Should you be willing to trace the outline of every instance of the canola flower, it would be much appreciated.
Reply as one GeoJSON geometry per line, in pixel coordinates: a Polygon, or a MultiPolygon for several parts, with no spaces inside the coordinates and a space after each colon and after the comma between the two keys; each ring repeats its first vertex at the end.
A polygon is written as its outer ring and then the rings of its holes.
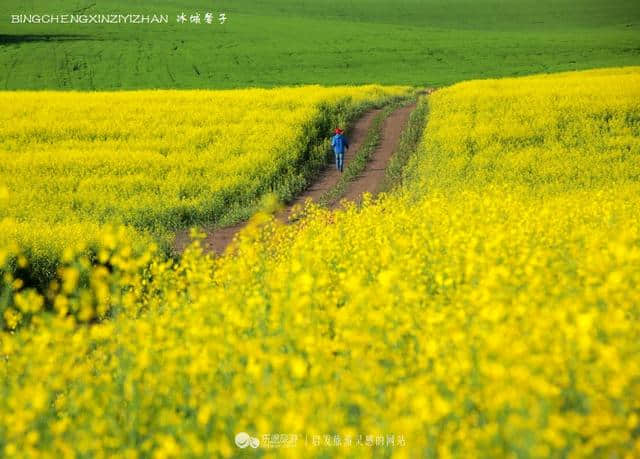
{"type": "MultiPolygon", "coordinates": [[[[266,442],[248,455],[271,457],[637,457],[640,453],[640,224],[639,143],[640,67],[462,83],[430,96],[430,117],[422,144],[412,159],[402,189],[335,212],[311,206],[297,225],[283,225],[266,214],[258,214],[223,258],[204,255],[195,243],[178,263],[149,255],[143,275],[124,245],[103,253],[103,264],[117,256],[113,277],[98,275],[91,289],[73,289],[78,274],[65,271],[55,294],[61,298],[90,297],[95,305],[112,302],[118,314],[93,326],[80,326],[68,315],[39,315],[30,327],[1,335],[0,350],[0,447],[6,457],[232,457],[242,454],[233,441],[239,431],[264,441],[270,433],[299,434],[296,448],[269,449],[266,442]],[[376,446],[375,439],[402,435],[403,444],[376,446]],[[360,435],[374,439],[373,445],[344,444],[360,435]],[[341,445],[325,444],[324,437],[344,439],[341,445]],[[113,294],[96,294],[102,281],[113,294]],[[320,445],[304,441],[318,434],[320,445]]],[[[67,269],[82,263],[82,255],[69,253],[67,269]]],[[[34,294],[20,304],[37,306],[39,299],[34,294]]]]}
{"type": "Polygon", "coordinates": [[[366,106],[408,94],[408,88],[371,86],[359,87],[308,87],[230,91],[138,91],[85,93],[79,92],[0,92],[0,235],[0,246],[16,242],[27,250],[34,276],[41,282],[48,281],[54,274],[64,248],[79,242],[96,247],[104,224],[124,224],[136,229],[142,242],[154,238],[167,246],[173,231],[197,223],[221,223],[244,217],[266,192],[273,191],[283,200],[301,189],[326,158],[328,132],[334,125],[347,123],[366,106]]]}

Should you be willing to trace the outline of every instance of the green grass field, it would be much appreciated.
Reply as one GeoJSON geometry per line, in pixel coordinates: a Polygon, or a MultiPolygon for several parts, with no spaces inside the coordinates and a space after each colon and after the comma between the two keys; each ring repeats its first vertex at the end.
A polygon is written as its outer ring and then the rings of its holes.
{"type": "Polygon", "coordinates": [[[142,6],[120,0],[108,0],[95,3],[91,0],[54,0],[44,3],[31,0],[3,0],[0,6],[0,89],[228,88],[254,86],[274,86],[309,83],[340,84],[382,83],[438,86],[466,79],[636,64],[640,63],[640,3],[636,0],[284,0],[148,1],[142,6]],[[141,13],[170,15],[168,25],[74,25],[11,24],[11,14],[74,13],[141,13]],[[223,25],[177,24],[176,15],[209,12],[225,12],[229,21],[223,25]]]}

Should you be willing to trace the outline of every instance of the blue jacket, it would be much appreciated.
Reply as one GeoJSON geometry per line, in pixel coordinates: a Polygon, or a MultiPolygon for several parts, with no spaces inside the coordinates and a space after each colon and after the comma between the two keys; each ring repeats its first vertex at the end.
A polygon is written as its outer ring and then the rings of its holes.
{"type": "Polygon", "coordinates": [[[345,136],[341,134],[337,134],[332,137],[332,139],[331,144],[335,153],[338,154],[344,153],[345,151],[349,146],[347,140],[345,136]]]}

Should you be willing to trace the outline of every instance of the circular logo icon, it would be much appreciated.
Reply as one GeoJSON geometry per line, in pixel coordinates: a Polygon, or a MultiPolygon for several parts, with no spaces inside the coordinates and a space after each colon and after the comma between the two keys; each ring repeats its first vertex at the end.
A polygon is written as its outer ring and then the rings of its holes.
{"type": "Polygon", "coordinates": [[[259,447],[260,442],[259,442],[258,438],[254,437],[253,436],[250,440],[250,446],[255,449],[259,447]]]}
{"type": "Polygon", "coordinates": [[[252,439],[251,438],[246,432],[239,432],[235,437],[235,441],[236,445],[240,448],[244,448],[248,447],[252,439]]]}

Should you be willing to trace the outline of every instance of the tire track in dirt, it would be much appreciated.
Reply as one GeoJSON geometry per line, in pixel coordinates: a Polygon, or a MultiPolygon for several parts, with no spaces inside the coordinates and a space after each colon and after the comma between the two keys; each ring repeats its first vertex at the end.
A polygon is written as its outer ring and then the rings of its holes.
{"type": "MultiPolygon", "coordinates": [[[[332,163],[325,168],[317,179],[306,191],[301,194],[277,216],[286,221],[294,206],[299,205],[304,205],[307,199],[317,201],[337,184],[340,179],[342,174],[336,170],[335,163],[332,163]]],[[[376,109],[367,112],[357,121],[352,131],[348,136],[349,144],[349,148],[345,153],[344,164],[346,169],[347,166],[361,148],[373,123],[375,118],[382,110],[376,109]]]]}
{"type": "Polygon", "coordinates": [[[385,176],[385,172],[389,161],[395,150],[403,130],[407,123],[410,115],[416,107],[415,103],[400,108],[396,110],[384,121],[381,133],[381,140],[375,151],[366,165],[362,173],[354,180],[349,183],[342,199],[359,203],[362,198],[362,194],[366,192],[375,194],[379,191],[385,176]]]}
{"type": "MultiPolygon", "coordinates": [[[[365,169],[354,181],[350,182],[343,199],[359,202],[362,192],[376,193],[383,182],[386,166],[398,143],[402,131],[415,104],[411,104],[397,109],[383,122],[381,140],[369,160],[365,169]]],[[[341,176],[332,163],[325,168],[317,179],[302,193],[292,202],[277,214],[277,218],[286,222],[294,207],[303,205],[309,199],[317,201],[328,191],[337,184],[341,176]]],[[[246,222],[242,222],[235,225],[216,229],[204,228],[206,236],[203,242],[203,249],[221,254],[232,241],[236,233],[246,226],[246,222]]],[[[380,113],[381,109],[376,109],[367,112],[358,120],[349,136],[350,147],[345,154],[345,167],[356,154],[364,142],[376,116],[380,113]]],[[[182,253],[190,242],[188,229],[177,233],[174,243],[174,248],[177,253],[182,253]]]]}

